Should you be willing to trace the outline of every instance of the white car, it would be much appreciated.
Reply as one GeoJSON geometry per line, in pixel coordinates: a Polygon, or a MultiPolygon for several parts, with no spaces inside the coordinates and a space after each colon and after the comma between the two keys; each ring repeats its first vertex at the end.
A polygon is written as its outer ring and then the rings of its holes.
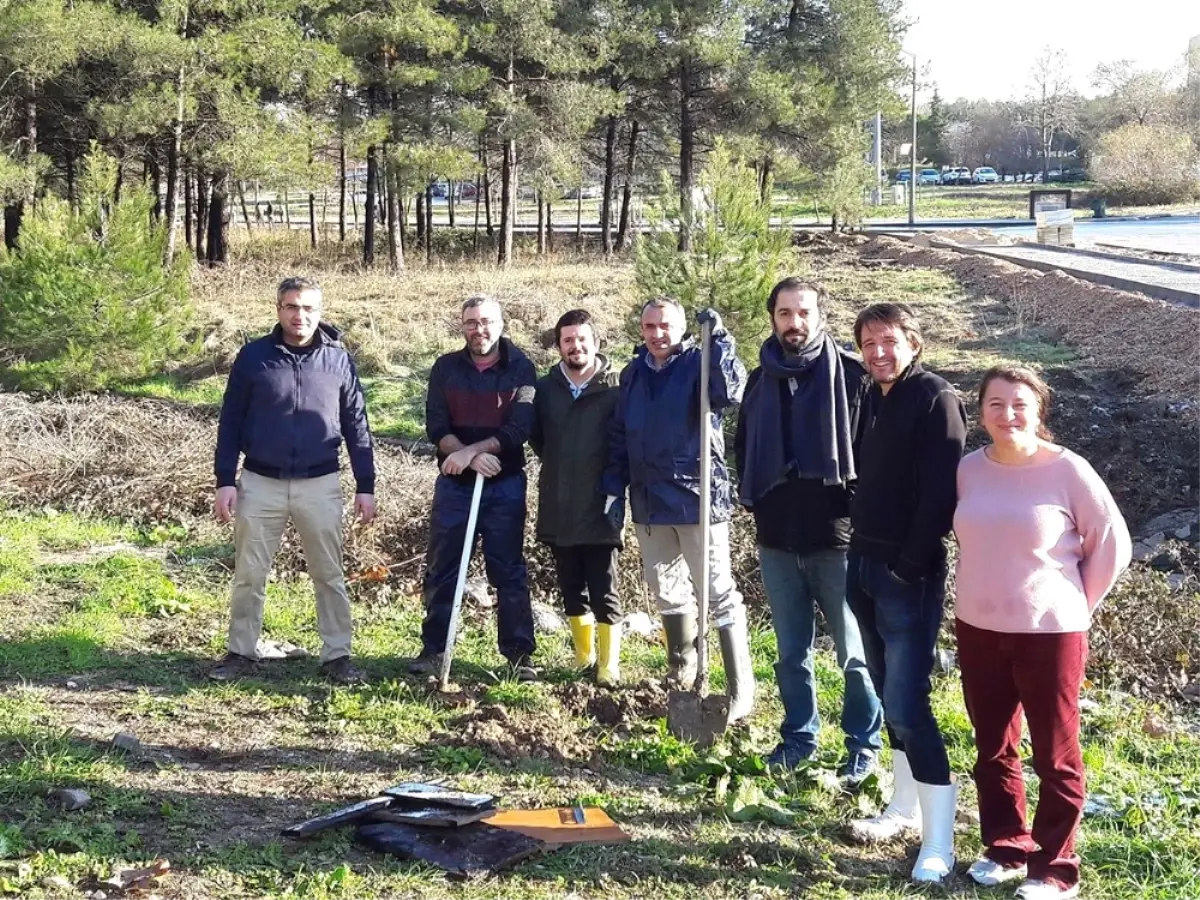
{"type": "Polygon", "coordinates": [[[975,184],[987,184],[996,183],[1000,180],[998,174],[993,167],[979,167],[974,170],[972,178],[975,184]]]}

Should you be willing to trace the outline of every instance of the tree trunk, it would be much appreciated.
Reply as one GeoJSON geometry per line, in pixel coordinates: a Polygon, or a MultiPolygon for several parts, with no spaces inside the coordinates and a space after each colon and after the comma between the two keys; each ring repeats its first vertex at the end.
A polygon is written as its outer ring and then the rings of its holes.
{"type": "Polygon", "coordinates": [[[536,193],[537,215],[536,220],[537,242],[537,254],[540,256],[544,255],[546,251],[543,193],[539,188],[536,193]]]}
{"type": "Polygon", "coordinates": [[[196,195],[194,252],[198,261],[206,260],[205,247],[205,231],[208,225],[208,214],[209,202],[206,187],[206,180],[202,169],[197,167],[195,179],[196,195]]]}
{"type": "Polygon", "coordinates": [[[283,194],[283,205],[284,221],[286,228],[290,234],[291,219],[290,218],[290,200],[288,192],[285,188],[283,194]]]}
{"type": "MultiPolygon", "coordinates": [[[[600,213],[601,241],[603,254],[607,258],[611,257],[613,249],[612,232],[612,209],[616,164],[616,141],[618,120],[616,114],[609,114],[605,139],[605,153],[604,172],[600,213]]],[[[616,78],[614,74],[612,88],[616,90],[616,78]]]]}
{"type": "Polygon", "coordinates": [[[767,195],[768,188],[771,180],[773,166],[773,161],[769,155],[763,158],[759,173],[759,196],[761,202],[766,202],[770,199],[767,195]]]}
{"type": "Polygon", "coordinates": [[[161,222],[163,214],[162,191],[162,170],[157,151],[157,142],[152,142],[148,148],[146,160],[149,171],[153,201],[151,214],[154,222],[161,222]]]}
{"type": "Polygon", "coordinates": [[[456,228],[455,200],[455,194],[457,183],[452,180],[448,180],[447,198],[448,210],[448,222],[450,230],[456,228]]]}
{"type": "Polygon", "coordinates": [[[422,190],[418,190],[415,199],[415,215],[416,221],[415,230],[415,234],[418,244],[422,242],[425,235],[426,221],[425,207],[426,199],[426,193],[422,190]]]}
{"type": "MultiPolygon", "coordinates": [[[[66,175],[66,188],[68,204],[72,211],[78,213],[79,209],[79,202],[77,186],[75,154],[73,148],[68,148],[65,161],[66,175]]],[[[170,172],[168,172],[168,184],[170,184],[170,172]]],[[[173,210],[170,204],[167,208],[173,210]]]]}
{"type": "Polygon", "coordinates": [[[239,179],[236,183],[236,189],[242,214],[245,222],[247,233],[252,236],[253,232],[251,219],[246,201],[243,182],[239,179]]]}
{"type": "Polygon", "coordinates": [[[407,236],[408,222],[408,199],[401,190],[399,177],[397,174],[396,181],[398,200],[399,241],[402,252],[407,253],[409,248],[407,236]]]}
{"type": "Polygon", "coordinates": [[[350,197],[352,212],[354,220],[354,226],[356,230],[359,228],[359,216],[356,195],[356,187],[352,185],[350,192],[350,197]]]}
{"type": "Polygon", "coordinates": [[[693,199],[694,177],[694,152],[695,132],[690,101],[691,97],[691,72],[688,58],[685,56],[680,63],[679,77],[680,83],[680,182],[681,218],[679,249],[685,253],[691,250],[691,229],[694,218],[693,199]]]}
{"type": "Polygon", "coordinates": [[[375,218],[377,202],[377,186],[378,170],[377,147],[373,143],[367,149],[367,174],[365,208],[365,222],[363,232],[363,265],[368,268],[373,267],[375,259],[374,251],[375,229],[375,218]]]}
{"type": "Polygon", "coordinates": [[[636,155],[640,124],[636,119],[631,122],[628,151],[625,169],[625,181],[623,191],[622,204],[616,242],[616,250],[624,250],[628,245],[631,205],[636,155]]]}
{"type": "Polygon", "coordinates": [[[309,227],[310,235],[310,244],[312,249],[316,249],[318,244],[317,224],[316,215],[316,201],[315,194],[311,189],[308,195],[309,227]]]}
{"type": "Polygon", "coordinates": [[[346,236],[346,195],[347,191],[346,152],[344,130],[339,135],[339,201],[338,214],[339,242],[344,243],[346,236]]]}
{"type": "MultiPolygon", "coordinates": [[[[25,132],[22,159],[27,163],[32,159],[38,148],[36,81],[29,77],[26,84],[25,109],[25,132]]],[[[34,188],[31,186],[20,201],[6,205],[4,213],[5,246],[10,250],[16,249],[19,240],[19,233],[25,209],[34,200],[34,188]]]]}
{"type": "Polygon", "coordinates": [[[553,255],[554,247],[554,235],[552,205],[548,200],[546,203],[546,226],[545,239],[547,252],[553,255]]]}
{"type": "Polygon", "coordinates": [[[212,188],[208,214],[208,242],[206,258],[210,267],[227,262],[228,231],[229,219],[227,213],[228,185],[228,175],[224,172],[217,172],[212,179],[212,188]]]}
{"type": "Polygon", "coordinates": [[[385,166],[386,200],[389,264],[392,271],[399,271],[405,269],[405,263],[402,244],[400,236],[400,222],[399,218],[397,174],[394,165],[386,155],[389,160],[385,166]]]}
{"type": "Polygon", "coordinates": [[[494,234],[494,230],[492,210],[492,187],[487,159],[486,150],[481,150],[481,158],[483,165],[483,200],[485,212],[485,228],[486,234],[491,238],[494,234]]]}
{"type": "Polygon", "coordinates": [[[507,136],[503,142],[503,155],[501,173],[500,226],[500,236],[497,254],[498,265],[506,268],[511,264],[513,252],[514,221],[516,210],[516,161],[515,140],[507,136]]]}
{"type": "Polygon", "coordinates": [[[6,250],[12,251],[17,248],[21,221],[23,214],[24,203],[7,204],[4,209],[4,237],[6,250]]]}
{"type": "Polygon", "coordinates": [[[481,177],[477,174],[475,181],[475,200],[474,217],[472,238],[473,248],[473,252],[478,252],[481,198],[480,196],[481,184],[481,177]]]}
{"type": "Polygon", "coordinates": [[[582,245],[582,204],[583,184],[581,180],[577,194],[576,224],[575,233],[575,242],[577,247],[582,245]]]}
{"type": "Polygon", "coordinates": [[[124,175],[124,165],[123,158],[118,154],[116,164],[116,174],[112,201],[114,208],[120,204],[123,185],[124,175]]]}
{"type": "Polygon", "coordinates": [[[183,231],[186,244],[189,248],[193,247],[193,188],[190,166],[183,164],[181,168],[184,205],[184,226],[183,231]]]}
{"type": "Polygon", "coordinates": [[[426,264],[431,263],[433,252],[432,244],[433,238],[433,188],[431,182],[427,182],[425,190],[425,205],[424,210],[426,218],[424,231],[426,264]]]}

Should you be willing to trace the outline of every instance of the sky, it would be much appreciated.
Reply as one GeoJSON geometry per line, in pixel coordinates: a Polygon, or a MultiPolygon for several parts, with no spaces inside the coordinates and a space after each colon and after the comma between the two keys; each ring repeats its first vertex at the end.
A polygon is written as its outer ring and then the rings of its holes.
{"type": "MultiPolygon", "coordinates": [[[[1200,36],[1200,0],[1140,0],[1136,3],[1099,2],[1095,0],[1009,0],[986,4],[952,3],[945,0],[904,0],[905,16],[912,22],[903,47],[918,56],[919,84],[936,83],[941,96],[949,102],[958,98],[1000,100],[1025,95],[1034,61],[1047,45],[1065,51],[1075,88],[1087,96],[1096,94],[1090,78],[1099,63],[1129,59],[1139,68],[1163,69],[1182,64],[1191,36],[1200,36]]],[[[932,92],[923,88],[918,96],[932,92]]]]}

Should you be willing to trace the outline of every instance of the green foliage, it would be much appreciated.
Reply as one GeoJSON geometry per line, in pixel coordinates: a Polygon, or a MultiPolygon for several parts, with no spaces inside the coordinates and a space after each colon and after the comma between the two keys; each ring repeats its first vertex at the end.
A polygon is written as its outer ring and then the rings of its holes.
{"type": "Polygon", "coordinates": [[[183,332],[190,319],[186,261],[181,258],[164,268],[165,230],[151,222],[152,197],[142,188],[126,188],[118,205],[111,204],[115,179],[115,161],[94,149],[86,163],[79,213],[55,198],[46,198],[26,214],[18,250],[0,257],[0,341],[17,360],[10,374],[22,387],[46,390],[85,390],[99,388],[115,381],[145,377],[184,348],[183,332]]]}
{"type": "Polygon", "coordinates": [[[652,723],[638,726],[629,738],[622,740],[611,737],[602,740],[601,745],[610,760],[641,772],[661,774],[685,769],[695,761],[695,751],[692,745],[684,743],[668,732],[665,717],[652,723]]]}
{"type": "Polygon", "coordinates": [[[863,160],[868,138],[865,132],[853,126],[840,126],[827,133],[827,143],[831,150],[832,161],[829,169],[819,186],[819,194],[830,211],[833,221],[840,226],[859,224],[865,216],[867,192],[875,177],[873,168],[863,160]]]}
{"type": "Polygon", "coordinates": [[[651,208],[647,216],[654,230],[638,241],[635,278],[642,298],[665,295],[678,300],[689,310],[715,307],[739,342],[742,353],[757,353],[757,343],[769,326],[764,302],[771,288],[796,261],[788,229],[771,229],[770,188],[761,195],[754,171],[738,161],[727,148],[720,144],[699,176],[691,222],[687,227],[679,199],[664,172],[660,206],[651,208]],[[691,234],[691,250],[679,251],[679,233],[686,226],[691,234]]]}
{"type": "Polygon", "coordinates": [[[1148,205],[1190,201],[1200,197],[1200,154],[1190,135],[1175,126],[1129,124],[1103,135],[1097,146],[1091,172],[1093,178],[1110,202],[1148,205]]]}

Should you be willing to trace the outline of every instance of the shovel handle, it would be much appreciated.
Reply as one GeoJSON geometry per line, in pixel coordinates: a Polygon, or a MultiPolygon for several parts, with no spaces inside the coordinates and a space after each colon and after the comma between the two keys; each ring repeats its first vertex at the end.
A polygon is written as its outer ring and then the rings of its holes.
{"type": "Polygon", "coordinates": [[[475,481],[462,553],[443,656],[440,677],[440,686],[443,691],[448,690],[451,664],[457,633],[462,599],[465,591],[465,585],[474,539],[485,476],[477,471],[475,481]]]}
{"type": "Polygon", "coordinates": [[[711,500],[712,486],[711,477],[712,439],[711,406],[709,385],[711,365],[712,321],[706,321],[701,328],[700,408],[700,541],[702,549],[700,581],[698,588],[698,636],[696,693],[701,696],[707,695],[709,678],[708,651],[708,629],[710,596],[711,500]]]}

